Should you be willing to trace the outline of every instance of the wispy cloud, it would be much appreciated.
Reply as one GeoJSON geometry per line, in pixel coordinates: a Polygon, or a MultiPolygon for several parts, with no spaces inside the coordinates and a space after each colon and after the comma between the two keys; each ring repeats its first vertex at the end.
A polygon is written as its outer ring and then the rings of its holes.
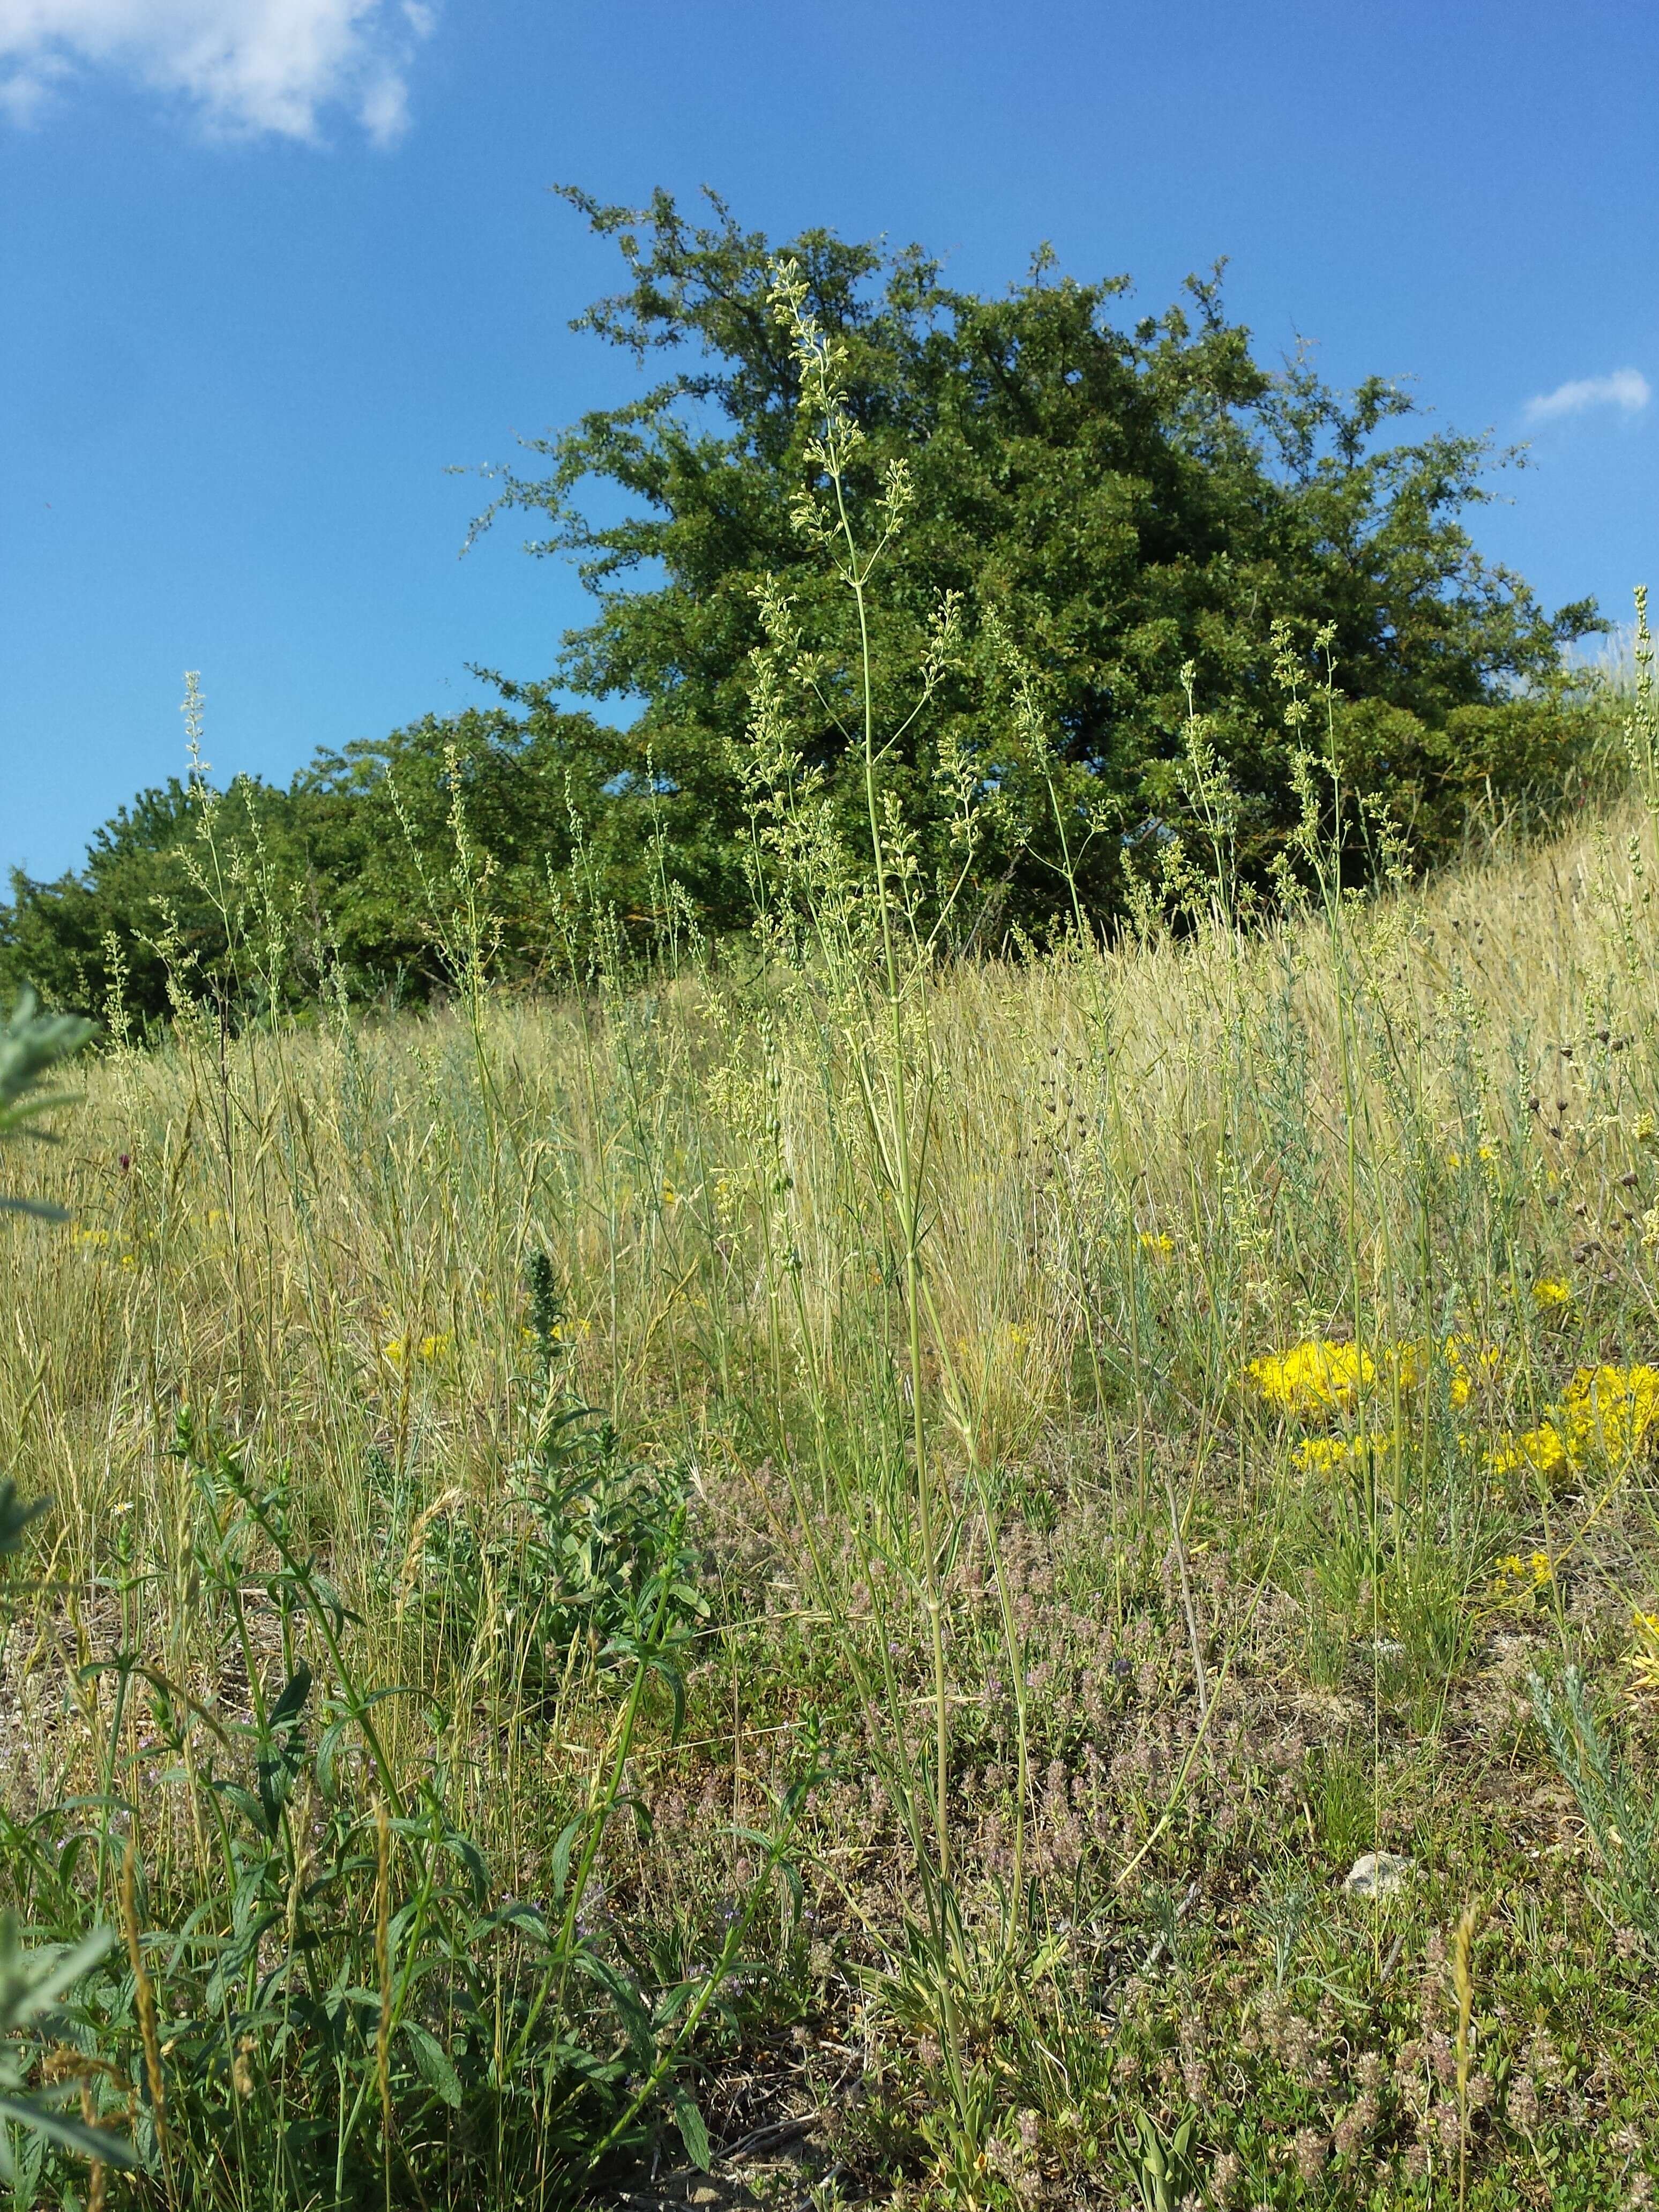
{"type": "Polygon", "coordinates": [[[1549,392],[1531,398],[1524,411],[1529,422],[1542,422],[1575,415],[1596,408],[1613,407],[1630,415],[1646,408],[1652,395],[1648,380],[1635,368],[1620,368],[1603,376],[1567,381],[1549,392]]]}
{"type": "Polygon", "coordinates": [[[421,0],[0,0],[0,110],[16,122],[35,121],[82,70],[108,70],[161,94],[186,99],[211,130],[242,136],[270,133],[302,140],[315,138],[323,112],[337,107],[350,114],[375,143],[390,143],[407,127],[409,68],[415,47],[434,27],[436,9],[421,0]]]}

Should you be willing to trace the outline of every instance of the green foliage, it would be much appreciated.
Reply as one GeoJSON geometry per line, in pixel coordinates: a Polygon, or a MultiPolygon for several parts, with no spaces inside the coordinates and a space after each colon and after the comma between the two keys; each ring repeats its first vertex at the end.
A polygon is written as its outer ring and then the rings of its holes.
{"type": "Polygon", "coordinates": [[[61,2000],[82,1982],[108,1951],[112,1938],[106,1929],[95,1929],[75,1944],[27,1949],[21,1943],[15,1914],[0,1912],[0,2178],[18,2187],[21,2170],[34,2179],[47,2145],[127,2170],[139,2163],[129,2142],[66,2112],[61,2107],[76,2094],[73,2079],[61,2081],[48,2091],[24,2092],[25,2067],[18,2061],[57,2026],[55,2014],[61,2000]],[[13,2148],[10,2130],[21,2129],[27,2146],[21,2160],[13,2148]]]}
{"type": "Polygon", "coordinates": [[[452,1641],[465,1650],[483,1630],[491,1607],[497,1609],[512,1646],[508,1671],[532,1698],[566,1686],[580,1660],[607,1672],[635,1660],[647,1633],[652,1640],[652,1670],[667,1684],[678,1709],[684,1696],[676,1658],[708,1607],[695,1585],[696,1560],[685,1540],[686,1503],[678,1471],[629,1460],[612,1425],[601,1419],[562,1382],[560,1310],[548,1279],[545,1255],[537,1254],[528,1269],[533,1325],[542,1371],[543,1401],[531,1449],[489,1510],[484,1527],[441,1522],[426,1540],[434,1607],[452,1641]]]}
{"type": "Polygon", "coordinates": [[[1145,2212],[1175,2212],[1188,2198],[1191,2183],[1197,2179],[1189,2154],[1194,2118],[1188,2114],[1165,2141],[1154,2117],[1143,2109],[1137,2115],[1137,2138],[1125,2138],[1125,2150],[1133,2161],[1145,2212]]]}
{"type": "MultiPolygon", "coordinates": [[[[286,1480],[255,1485],[242,1458],[181,1416],[176,1452],[190,1471],[189,1574],[250,1686],[248,1717],[214,1715],[134,1652],[118,1653],[93,1669],[115,1677],[109,1790],[94,1802],[49,1802],[11,1836],[0,1869],[33,1918],[57,1931],[58,1946],[9,1970],[9,1922],[0,1923],[0,2002],[42,2003],[79,1984],[61,2028],[101,2113],[138,2101],[138,2158],[155,2179],[189,2173],[193,2202],[368,2203],[393,2188],[427,2202],[469,2172],[534,2174],[538,2203],[574,2202],[606,2158],[647,2147],[667,2124],[706,2161],[708,2139],[683,2071],[699,2024],[731,1981],[793,1830],[802,1793],[782,1804],[772,1834],[758,1838],[757,1876],[711,1955],[678,1973],[617,1942],[593,1900],[605,1832],[625,1808],[647,1819],[625,1786],[648,1682],[665,1684],[678,1710],[684,1614],[697,1604],[677,1551],[631,1587],[606,1649],[622,1697],[613,1734],[586,1798],[563,1823],[544,1899],[495,1896],[483,1854],[454,1817],[453,1720],[425,1699],[414,1760],[393,1762],[386,1703],[415,1692],[362,1680],[349,1640],[356,1621],[297,1528],[286,1480]],[[112,1747],[141,1695],[181,1821],[207,1855],[182,1897],[121,1877],[131,1972],[92,1973],[107,1943],[82,1930],[112,1877],[123,1830],[137,1840],[164,1815],[127,1797],[112,1747]],[[253,1592],[279,1624],[281,1662],[275,1670],[250,1628],[253,1592]],[[161,2038],[164,2104],[149,2054],[161,2038]]],[[[83,2153],[108,2138],[0,2094],[0,2116],[29,2119],[50,2147],[83,2153]]]]}
{"type": "Polygon", "coordinates": [[[96,832],[82,866],[47,884],[12,871],[10,902],[0,911],[0,974],[33,983],[55,1005],[154,1018],[173,1006],[167,975],[197,994],[223,995],[237,988],[225,918],[214,891],[224,891],[234,915],[252,903],[252,862],[260,864],[265,889],[278,882],[290,896],[309,882],[307,831],[313,827],[300,796],[242,775],[222,800],[216,883],[204,872],[200,813],[207,783],[170,777],[167,784],[140,794],[96,832]]]}
{"type": "MultiPolygon", "coordinates": [[[[1352,758],[1429,858],[1459,834],[1470,793],[1511,790],[1540,768],[1550,789],[1591,733],[1559,680],[1561,643],[1602,625],[1587,601],[1548,617],[1519,578],[1480,559],[1461,518],[1484,498],[1485,442],[1444,433],[1386,443],[1411,400],[1380,378],[1343,397],[1322,386],[1305,361],[1270,374],[1224,312],[1218,271],[1161,317],[1115,321],[1128,282],[1058,279],[1045,250],[1024,284],[994,300],[954,289],[919,246],[892,255],[813,229],[783,250],[802,270],[805,308],[838,354],[861,447],[844,486],[854,526],[873,542],[891,465],[906,464],[912,500],[870,633],[877,720],[898,727],[943,595],[957,595],[963,641],[928,720],[889,746],[883,775],[935,873],[945,864],[951,808],[939,763],[952,753],[974,763],[1000,817],[975,865],[980,893],[1027,922],[1066,907],[1066,823],[1088,904],[1113,912],[1138,841],[1193,817],[1184,735],[1194,690],[1218,758],[1242,798],[1239,839],[1246,871],[1260,877],[1297,819],[1292,750],[1274,708],[1273,620],[1285,622],[1303,657],[1325,632],[1342,693],[1370,711],[1352,724],[1352,758]],[[1012,712],[1004,639],[1018,640],[1036,711],[1012,712]],[[1508,702],[1516,685],[1529,691],[1524,744],[1508,702]]],[[[763,584],[787,599],[817,714],[800,754],[849,818],[863,807],[852,739],[862,635],[823,544],[799,527],[798,486],[817,478],[799,408],[801,369],[767,312],[773,248],[714,200],[711,222],[692,224],[664,192],[637,213],[565,195],[623,252],[629,283],[578,323],[642,362],[664,350],[697,357],[628,406],[599,411],[534,449],[552,464],[541,479],[508,474],[495,507],[544,514],[551,527],[532,550],[575,554],[601,605],[598,620],[568,637],[559,673],[576,690],[647,702],[629,738],[633,787],[656,793],[676,872],[719,921],[740,919],[745,811],[733,757],[755,708],[763,584]],[[589,485],[629,503],[623,520],[592,521],[582,501],[589,485]]]]}
{"type": "MultiPolygon", "coordinates": [[[[9,1018],[0,1030],[0,1139],[24,1136],[43,1143],[55,1140],[40,1124],[39,1116],[67,1102],[62,1097],[36,1096],[38,1085],[52,1066],[80,1048],[92,1033],[92,1024],[69,1015],[42,1015],[39,1011],[32,991],[21,990],[9,1018]]],[[[63,1219],[61,1210],[41,1203],[0,1194],[0,1209],[24,1212],[46,1219],[63,1219]]]]}
{"type": "MultiPolygon", "coordinates": [[[[73,2079],[61,2080],[49,2089],[25,2090],[29,2060],[54,2021],[57,2005],[100,1960],[112,1940],[106,1929],[93,1927],[75,1943],[27,1949],[21,1943],[15,1915],[0,1912],[0,2175],[23,2195],[50,2145],[125,2169],[137,2163],[131,2146],[62,2110],[76,2091],[73,2079]],[[24,2148],[21,2160],[14,2148],[12,2130],[21,2130],[24,2148]]],[[[0,1139],[21,1135],[52,1142],[37,1117],[65,1102],[61,1097],[37,1095],[44,1075],[86,1042],[93,1025],[75,1017],[40,1015],[32,994],[24,991],[0,1034],[0,1139]]],[[[9,1476],[0,1479],[0,1563],[20,1550],[27,1530],[45,1508],[40,1501],[25,1504],[9,1476]]],[[[0,1206],[52,1221],[64,1218],[60,1208],[0,1194],[0,1206]]],[[[0,1632],[9,1624],[0,1612],[0,1632]]]]}
{"type": "Polygon", "coordinates": [[[1659,1954],[1659,1793],[1643,1790],[1633,1776],[1620,1765],[1590,1709],[1582,1669],[1569,1665],[1555,1686],[1535,1675],[1528,1679],[1534,1709],[1557,1766],[1572,1792],[1602,1862],[1607,1900],[1618,1920],[1639,1930],[1659,1954]]]}
{"type": "MultiPolygon", "coordinates": [[[[356,995],[419,999],[450,980],[442,945],[456,863],[454,826],[458,802],[489,869],[496,961],[505,975],[532,969],[549,951],[550,882],[569,869],[582,817],[602,809],[608,733],[587,718],[561,714],[541,687],[503,687],[514,703],[441,720],[430,717],[381,739],[318,755],[285,790],[246,776],[219,793],[199,775],[143,793],[96,833],[83,867],[48,883],[13,873],[11,902],[0,906],[0,980],[32,981],[53,1003],[98,1010],[115,1026],[154,1022],[190,1001],[234,1011],[240,1019],[307,1001],[331,976],[356,995]]],[[[601,884],[625,899],[627,884],[601,884]]]]}

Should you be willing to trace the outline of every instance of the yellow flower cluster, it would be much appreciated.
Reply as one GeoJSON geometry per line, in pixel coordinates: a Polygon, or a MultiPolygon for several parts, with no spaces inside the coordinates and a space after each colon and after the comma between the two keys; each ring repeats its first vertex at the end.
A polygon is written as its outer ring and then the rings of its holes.
{"type": "Polygon", "coordinates": [[[1459,1408],[1468,1404],[1478,1380],[1496,1371],[1499,1358],[1496,1346],[1483,1345],[1473,1338],[1453,1336],[1444,1340],[1443,1355],[1449,1375],[1449,1395],[1453,1406],[1459,1408]]]}
{"type": "Polygon", "coordinates": [[[1569,1473],[1589,1461],[1599,1459],[1619,1463],[1635,1455],[1659,1416],[1659,1368],[1645,1364],[1626,1367],[1604,1364],[1577,1370],[1565,1393],[1560,1407],[1533,1430],[1520,1436],[1493,1455],[1493,1465],[1502,1473],[1528,1465],[1547,1476],[1569,1473]]]}
{"type": "Polygon", "coordinates": [[[1632,1625],[1638,1645],[1628,1662],[1638,1687],[1645,1692],[1659,1693],[1659,1613],[1647,1613],[1638,1608],[1633,1613],[1632,1625]]]}
{"type": "MultiPolygon", "coordinates": [[[[1266,1403],[1285,1418],[1315,1425],[1351,1417],[1381,1383],[1402,1392],[1418,1389],[1437,1366],[1443,1371],[1452,1407],[1467,1407],[1480,1383],[1494,1375],[1500,1363],[1498,1349],[1470,1335],[1454,1334],[1434,1346],[1419,1340],[1376,1346],[1374,1356],[1352,1342],[1312,1339],[1248,1363],[1247,1374],[1266,1403]]],[[[1589,1462],[1620,1465],[1632,1459],[1659,1425],[1659,1366],[1602,1364],[1577,1370],[1559,1403],[1533,1430],[1503,1441],[1486,1455],[1488,1464],[1501,1474],[1528,1467],[1550,1479],[1570,1474],[1589,1462]]],[[[1389,1437],[1374,1432],[1309,1437],[1297,1443],[1295,1462],[1304,1472],[1331,1475],[1366,1462],[1390,1446],[1389,1437]]],[[[1540,1306],[1559,1305],[1571,1297],[1569,1285],[1546,1280],[1534,1288],[1540,1306]]]]}
{"type": "Polygon", "coordinates": [[[1549,1583],[1553,1573],[1548,1553],[1534,1550],[1526,1560],[1517,1554],[1506,1555],[1498,1560],[1492,1594],[1498,1600],[1506,1600],[1522,1595],[1529,1597],[1549,1583]]]}
{"type": "MultiPolygon", "coordinates": [[[[1438,1349],[1449,1376],[1449,1396],[1453,1406],[1461,1408],[1468,1403],[1477,1381],[1496,1370],[1499,1357],[1497,1348],[1467,1335],[1449,1335],[1438,1349]]],[[[1432,1347],[1419,1340],[1382,1349],[1380,1353],[1388,1371],[1396,1376],[1401,1390],[1416,1389],[1426,1378],[1433,1365],[1432,1347]]]]}
{"type": "Polygon", "coordinates": [[[1541,1311],[1563,1306],[1571,1303],[1571,1285],[1562,1279],[1544,1279],[1533,1285],[1532,1296],[1535,1304],[1541,1311]]]}
{"type": "Polygon", "coordinates": [[[1139,1233],[1139,1241],[1142,1248],[1152,1256],[1158,1259],[1166,1259],[1173,1255],[1176,1248],[1174,1239],[1167,1234],[1144,1231],[1139,1233]]]}
{"type": "Polygon", "coordinates": [[[1247,1370],[1268,1403],[1286,1413],[1305,1416],[1345,1408],[1376,1381],[1376,1370],[1371,1358],[1355,1345],[1327,1339],[1303,1342],[1283,1354],[1267,1355],[1250,1363],[1247,1370]]]}
{"type": "MultiPolygon", "coordinates": [[[[413,1346],[412,1357],[418,1362],[430,1364],[443,1359],[453,1348],[453,1337],[448,1332],[423,1335],[413,1346]]],[[[403,1337],[390,1340],[382,1348],[383,1355],[391,1364],[401,1370],[411,1358],[411,1347],[403,1337]]]]}
{"type": "Polygon", "coordinates": [[[1304,1437],[1299,1442],[1295,1456],[1296,1463],[1304,1472],[1319,1474],[1332,1479],[1386,1452],[1391,1439],[1382,1432],[1370,1432],[1346,1438],[1333,1437],[1304,1437]]]}
{"type": "MultiPolygon", "coordinates": [[[[586,1318],[567,1318],[555,1323],[550,1332],[553,1341],[567,1343],[591,1337],[593,1324],[586,1318]]],[[[520,1329],[520,1344],[526,1348],[534,1346],[538,1340],[538,1331],[526,1323],[520,1329]]]]}
{"type": "MultiPolygon", "coordinates": [[[[1284,1413],[1306,1419],[1347,1409],[1382,1377],[1407,1392],[1424,1383],[1434,1364],[1435,1347],[1419,1340],[1377,1347],[1375,1359],[1355,1346],[1326,1339],[1306,1341],[1281,1354],[1269,1355],[1250,1363],[1247,1370],[1267,1401],[1284,1413]]],[[[1497,1369],[1498,1352],[1472,1337],[1455,1335],[1445,1339],[1437,1352],[1449,1373],[1451,1404],[1460,1407],[1468,1403],[1478,1381],[1497,1369]]]]}

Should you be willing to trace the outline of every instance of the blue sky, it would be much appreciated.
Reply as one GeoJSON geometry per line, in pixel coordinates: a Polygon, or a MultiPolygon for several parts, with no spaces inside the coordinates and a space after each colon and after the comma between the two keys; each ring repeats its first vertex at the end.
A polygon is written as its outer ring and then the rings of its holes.
{"type": "Polygon", "coordinates": [[[1045,238],[1079,276],[1129,271],[1140,309],[1161,308],[1188,270],[1229,255],[1228,296],[1267,360],[1311,337],[1328,378],[1406,374],[1442,422],[1530,442],[1532,463],[1476,524],[1486,550],[1518,566],[1552,605],[1591,590],[1620,620],[1651,565],[1659,463],[1659,299],[1651,281],[1659,12],[1641,4],[1194,0],[1155,7],[1113,0],[0,0],[0,864],[56,873],[122,799],[182,766],[182,670],[201,669],[214,769],[287,775],[312,753],[477,696],[467,662],[542,675],[585,601],[560,565],[526,558],[516,520],[458,557],[484,487],[446,470],[511,458],[515,433],[535,434],[633,388],[627,359],[565,327],[617,266],[546,186],[567,179],[623,202],[714,184],[744,222],[781,236],[809,222],[929,245],[962,284],[999,289],[1045,238]]]}

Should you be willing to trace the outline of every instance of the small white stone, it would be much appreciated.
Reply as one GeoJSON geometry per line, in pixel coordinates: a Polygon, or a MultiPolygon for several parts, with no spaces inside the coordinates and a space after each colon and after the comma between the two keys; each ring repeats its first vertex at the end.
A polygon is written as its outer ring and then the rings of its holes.
{"type": "Polygon", "coordinates": [[[1410,1860],[1391,1852],[1369,1852],[1358,1858],[1343,1881],[1344,1892],[1359,1897],[1381,1897],[1399,1893],[1413,1869],[1410,1860]]]}

